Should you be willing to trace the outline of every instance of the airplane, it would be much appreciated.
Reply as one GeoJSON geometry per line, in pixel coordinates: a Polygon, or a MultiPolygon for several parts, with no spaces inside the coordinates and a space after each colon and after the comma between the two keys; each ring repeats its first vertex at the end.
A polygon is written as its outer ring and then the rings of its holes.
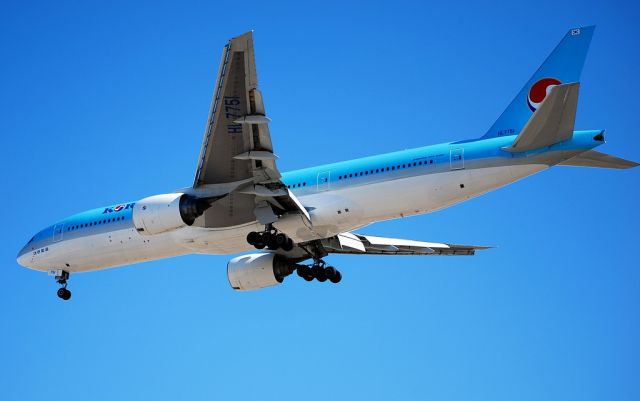
{"type": "Polygon", "coordinates": [[[635,167],[639,164],[593,150],[605,142],[604,130],[574,130],[581,72],[595,27],[587,26],[570,30],[486,133],[479,138],[439,144],[282,173],[278,170],[262,94],[258,89],[252,31],[233,38],[224,46],[216,84],[192,186],[168,193],[150,196],[140,200],[102,207],[71,216],[39,231],[18,253],[17,262],[24,267],[48,272],[60,286],[56,295],[65,301],[72,297],[67,285],[70,274],[90,271],[187,254],[234,254],[256,249],[261,251],[235,257],[227,263],[227,276],[232,289],[240,291],[255,290],[280,284],[295,271],[303,280],[338,283],[342,278],[341,272],[323,260],[330,254],[376,255],[472,255],[489,247],[389,238],[358,233],[353,231],[379,221],[433,212],[470,199],[557,165],[623,169],[635,167]]]}

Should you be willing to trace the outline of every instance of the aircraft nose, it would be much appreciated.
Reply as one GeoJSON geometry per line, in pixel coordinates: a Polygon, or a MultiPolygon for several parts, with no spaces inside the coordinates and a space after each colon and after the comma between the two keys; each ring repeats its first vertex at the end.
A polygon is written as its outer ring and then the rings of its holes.
{"type": "Polygon", "coordinates": [[[18,253],[17,258],[17,263],[24,267],[30,267],[28,266],[29,260],[29,252],[24,248],[18,253]]]}

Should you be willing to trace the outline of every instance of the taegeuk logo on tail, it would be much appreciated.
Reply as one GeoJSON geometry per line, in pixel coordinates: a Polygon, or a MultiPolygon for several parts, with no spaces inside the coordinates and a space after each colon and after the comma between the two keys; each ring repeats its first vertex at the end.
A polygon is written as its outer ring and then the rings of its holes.
{"type": "Polygon", "coordinates": [[[547,77],[548,78],[543,78],[534,83],[531,87],[528,94],[527,101],[528,105],[532,112],[535,112],[546,97],[550,91],[552,87],[562,84],[562,82],[555,78],[547,77]]]}

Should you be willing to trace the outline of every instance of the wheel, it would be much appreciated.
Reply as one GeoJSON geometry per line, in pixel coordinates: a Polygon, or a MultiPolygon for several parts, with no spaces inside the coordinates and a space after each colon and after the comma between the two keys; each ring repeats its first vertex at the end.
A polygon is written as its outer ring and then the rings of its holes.
{"type": "Polygon", "coordinates": [[[276,236],[268,232],[266,232],[261,235],[261,240],[264,245],[263,248],[265,246],[269,248],[267,249],[274,250],[278,249],[278,245],[276,243],[275,239],[276,236]]]}
{"type": "Polygon", "coordinates": [[[272,236],[267,244],[268,249],[273,250],[277,250],[279,247],[275,240],[275,237],[272,236]]]}
{"type": "Polygon", "coordinates": [[[330,266],[329,266],[324,269],[325,276],[330,280],[336,275],[337,271],[334,267],[330,266]]]}
{"type": "Polygon", "coordinates": [[[247,236],[246,240],[250,245],[254,245],[261,241],[261,236],[259,233],[255,232],[250,232],[247,236]]]}
{"type": "Polygon", "coordinates": [[[64,300],[69,300],[71,297],[71,292],[65,288],[60,288],[59,290],[58,288],[57,295],[58,297],[64,300]]]}
{"type": "Polygon", "coordinates": [[[283,233],[279,233],[275,235],[275,242],[280,248],[284,248],[284,247],[288,241],[289,238],[284,234],[283,233]]]}
{"type": "Polygon", "coordinates": [[[314,278],[313,274],[310,267],[302,265],[297,268],[297,272],[298,276],[302,278],[306,281],[312,281],[314,278]]]}
{"type": "Polygon", "coordinates": [[[340,282],[342,278],[341,272],[336,270],[336,274],[332,277],[329,278],[329,279],[332,283],[336,284],[340,282]]]}
{"type": "Polygon", "coordinates": [[[270,241],[272,236],[271,233],[267,232],[263,232],[265,233],[260,234],[261,238],[261,242],[265,244],[268,244],[270,241]]]}
{"type": "Polygon", "coordinates": [[[320,266],[313,266],[312,271],[314,278],[318,280],[320,282],[325,282],[327,279],[324,269],[320,266]]]}
{"type": "Polygon", "coordinates": [[[262,241],[260,241],[256,243],[255,242],[254,247],[257,249],[262,249],[266,246],[265,245],[262,241]]]}
{"type": "Polygon", "coordinates": [[[282,246],[282,249],[287,252],[292,250],[294,246],[294,244],[291,238],[287,238],[287,240],[284,246],[282,246]]]}
{"type": "Polygon", "coordinates": [[[310,268],[307,266],[302,265],[297,268],[297,272],[298,276],[303,278],[311,273],[310,268]]]}

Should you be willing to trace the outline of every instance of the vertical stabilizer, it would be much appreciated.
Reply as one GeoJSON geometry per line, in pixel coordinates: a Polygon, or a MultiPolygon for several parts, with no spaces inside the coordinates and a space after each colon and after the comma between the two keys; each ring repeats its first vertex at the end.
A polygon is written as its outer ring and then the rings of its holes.
{"type": "Polygon", "coordinates": [[[569,30],[562,40],[529,80],[509,105],[482,138],[487,138],[519,134],[532,115],[539,107],[553,86],[569,83],[579,82],[581,73],[589,46],[596,26],[586,26],[588,27],[574,28],[569,30]]]}

